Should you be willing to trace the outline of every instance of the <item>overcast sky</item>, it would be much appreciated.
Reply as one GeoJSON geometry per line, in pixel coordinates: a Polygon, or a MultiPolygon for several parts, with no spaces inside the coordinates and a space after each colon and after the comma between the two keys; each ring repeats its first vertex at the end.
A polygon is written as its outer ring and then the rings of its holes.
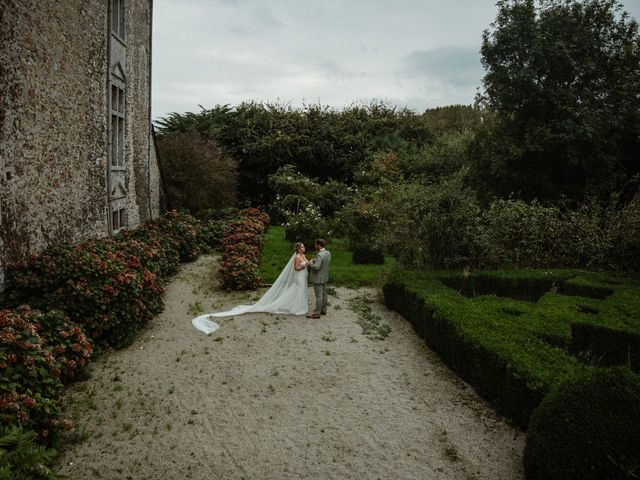
{"type": "MultiPolygon", "coordinates": [[[[419,112],[431,107],[460,103],[471,104],[483,75],[479,52],[482,33],[494,19],[497,11],[493,0],[154,0],[153,68],[153,118],[172,112],[199,111],[198,104],[208,108],[218,104],[236,105],[245,100],[281,101],[297,106],[307,103],[320,103],[337,107],[379,99],[398,105],[405,105],[419,112]]],[[[626,8],[635,18],[640,18],[640,0],[622,0],[626,8]]]]}

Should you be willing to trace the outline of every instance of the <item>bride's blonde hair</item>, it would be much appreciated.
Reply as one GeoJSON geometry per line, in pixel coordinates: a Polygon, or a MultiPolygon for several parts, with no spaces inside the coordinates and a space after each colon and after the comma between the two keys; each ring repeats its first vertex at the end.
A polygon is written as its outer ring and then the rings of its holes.
{"type": "Polygon", "coordinates": [[[294,245],[294,249],[296,253],[299,253],[299,248],[304,244],[301,242],[296,242],[294,245]]]}

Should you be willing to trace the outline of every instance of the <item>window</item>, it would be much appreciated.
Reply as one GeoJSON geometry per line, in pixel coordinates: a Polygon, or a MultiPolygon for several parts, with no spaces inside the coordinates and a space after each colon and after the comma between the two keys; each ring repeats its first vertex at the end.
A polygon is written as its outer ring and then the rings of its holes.
{"type": "Polygon", "coordinates": [[[112,217],[111,221],[112,227],[114,234],[122,228],[126,227],[125,211],[124,207],[119,209],[112,210],[112,217]]]}
{"type": "Polygon", "coordinates": [[[124,167],[124,131],[125,127],[124,123],[125,101],[125,90],[112,83],[111,90],[111,165],[114,167],[124,167]]]}
{"type": "Polygon", "coordinates": [[[111,0],[111,29],[113,33],[122,39],[126,38],[125,37],[125,0],[111,0]]]}

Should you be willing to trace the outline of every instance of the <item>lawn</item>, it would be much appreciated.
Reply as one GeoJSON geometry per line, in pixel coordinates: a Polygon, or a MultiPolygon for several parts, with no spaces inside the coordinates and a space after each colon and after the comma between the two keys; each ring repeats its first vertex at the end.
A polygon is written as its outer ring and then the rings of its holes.
{"type": "MultiPolygon", "coordinates": [[[[385,265],[357,265],[352,262],[352,253],[346,249],[346,243],[340,239],[329,239],[326,248],[332,253],[332,260],[330,268],[330,279],[329,283],[334,285],[354,287],[380,285],[383,272],[395,265],[395,260],[391,257],[385,257],[385,265]]],[[[278,226],[272,226],[266,234],[266,241],[261,262],[259,268],[260,275],[264,283],[273,283],[290,258],[293,253],[293,247],[284,237],[284,227],[278,226]]],[[[312,248],[308,246],[307,257],[313,256],[312,248]]]]}

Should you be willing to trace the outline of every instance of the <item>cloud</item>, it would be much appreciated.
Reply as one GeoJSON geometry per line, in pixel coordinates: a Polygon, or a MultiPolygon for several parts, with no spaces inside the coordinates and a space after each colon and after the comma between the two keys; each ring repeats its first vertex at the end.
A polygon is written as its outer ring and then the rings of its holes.
{"type": "Polygon", "coordinates": [[[275,15],[272,10],[265,5],[263,5],[253,10],[252,15],[252,19],[257,27],[280,28],[284,26],[284,25],[275,15]]]}
{"type": "Polygon", "coordinates": [[[414,51],[403,58],[403,68],[398,74],[414,78],[419,77],[427,78],[456,87],[473,87],[478,84],[483,72],[477,47],[442,46],[435,49],[414,51]]]}

